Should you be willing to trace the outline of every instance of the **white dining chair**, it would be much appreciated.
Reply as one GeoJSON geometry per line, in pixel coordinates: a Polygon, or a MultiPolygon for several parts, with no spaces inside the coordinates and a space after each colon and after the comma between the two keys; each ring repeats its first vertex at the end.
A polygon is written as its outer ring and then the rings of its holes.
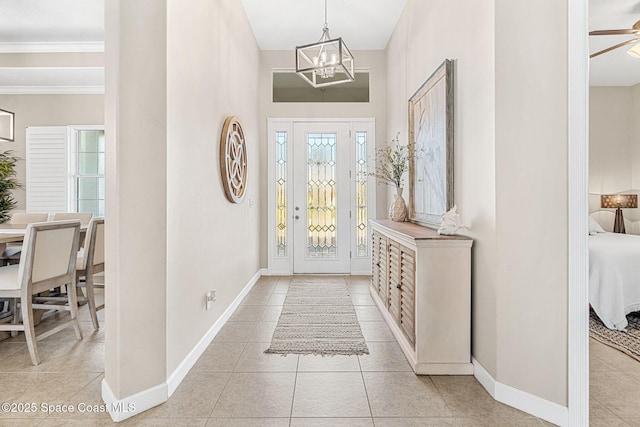
{"type": "Polygon", "coordinates": [[[23,255],[18,265],[0,267],[0,298],[13,298],[19,301],[20,312],[14,304],[13,324],[0,324],[0,331],[24,331],[32,363],[37,366],[40,362],[36,342],[64,329],[73,324],[78,341],[83,339],[78,319],[75,270],[80,229],[80,220],[29,224],[27,228],[22,248],[23,255]],[[71,316],[69,320],[37,336],[35,334],[33,309],[69,311],[71,316]],[[53,288],[67,285],[67,304],[32,303],[32,296],[53,288]]]}
{"type": "Polygon", "coordinates": [[[48,213],[33,213],[17,212],[13,213],[9,222],[10,224],[19,225],[26,225],[31,223],[42,222],[47,222],[49,215],[48,213]]]}
{"type": "Polygon", "coordinates": [[[93,217],[90,221],[87,229],[83,248],[78,251],[76,267],[76,277],[78,285],[86,288],[86,297],[88,304],[91,318],[93,323],[94,329],[99,329],[99,325],[97,317],[97,311],[102,310],[105,304],[96,307],[95,294],[94,290],[98,287],[102,288],[104,285],[98,285],[94,283],[94,275],[104,271],[104,218],[93,217]]]}
{"type": "Polygon", "coordinates": [[[93,215],[92,213],[71,213],[61,212],[63,213],[58,212],[53,214],[52,221],[77,219],[81,221],[82,224],[88,224],[91,219],[92,219],[93,215]]]}

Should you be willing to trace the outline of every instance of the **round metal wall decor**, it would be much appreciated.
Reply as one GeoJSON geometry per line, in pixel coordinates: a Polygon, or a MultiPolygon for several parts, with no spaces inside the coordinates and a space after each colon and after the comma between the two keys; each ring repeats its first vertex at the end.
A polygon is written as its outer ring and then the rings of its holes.
{"type": "Polygon", "coordinates": [[[236,116],[230,116],[225,119],[222,131],[220,142],[220,162],[222,179],[226,197],[233,203],[241,203],[244,197],[246,185],[247,169],[247,156],[245,139],[243,130],[241,124],[236,116]]]}

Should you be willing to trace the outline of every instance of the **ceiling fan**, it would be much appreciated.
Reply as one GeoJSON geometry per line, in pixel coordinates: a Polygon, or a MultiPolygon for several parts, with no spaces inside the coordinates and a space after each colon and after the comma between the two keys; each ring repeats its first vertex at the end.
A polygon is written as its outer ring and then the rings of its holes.
{"type": "MultiPolygon", "coordinates": [[[[610,47],[592,54],[589,56],[592,58],[627,45],[640,41],[640,21],[637,21],[632,27],[631,29],[600,30],[588,32],[590,36],[595,35],[632,35],[639,36],[633,39],[622,42],[610,47]]],[[[639,44],[630,49],[627,53],[632,56],[640,59],[640,43],[639,44]]]]}

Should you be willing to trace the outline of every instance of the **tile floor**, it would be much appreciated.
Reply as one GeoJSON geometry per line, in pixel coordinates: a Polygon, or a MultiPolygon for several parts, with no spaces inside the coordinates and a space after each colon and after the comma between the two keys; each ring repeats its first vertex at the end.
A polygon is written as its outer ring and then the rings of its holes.
{"type": "MultiPolygon", "coordinates": [[[[168,402],[126,421],[120,425],[163,426],[274,426],[385,426],[541,426],[550,424],[494,401],[472,376],[415,376],[368,294],[369,279],[365,277],[346,277],[370,355],[330,357],[264,354],[276,324],[291,278],[265,277],[259,281],[215,339],[168,402]]],[[[94,332],[84,305],[80,314],[85,340],[77,342],[71,328],[39,342],[42,364],[32,367],[23,339],[19,337],[0,342],[0,400],[4,402],[45,402],[51,404],[100,405],[104,357],[104,336],[102,331],[94,332]]],[[[599,343],[591,341],[591,426],[640,426],[640,363],[599,343]]],[[[112,424],[107,413],[46,414],[39,410],[34,413],[0,413],[0,426],[99,426],[112,424]]],[[[39,328],[47,328],[58,320],[55,316],[43,322],[39,328]]]]}
{"type": "Polygon", "coordinates": [[[590,425],[603,427],[632,426],[640,427],[640,363],[623,353],[592,339],[590,343],[590,425]]]}

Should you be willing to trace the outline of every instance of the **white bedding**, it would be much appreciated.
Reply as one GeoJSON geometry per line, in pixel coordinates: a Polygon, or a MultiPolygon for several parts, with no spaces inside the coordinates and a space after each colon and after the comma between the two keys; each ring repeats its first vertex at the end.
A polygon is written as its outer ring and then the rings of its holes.
{"type": "Polygon", "coordinates": [[[589,296],[590,304],[604,324],[610,329],[625,330],[627,323],[626,314],[636,311],[640,311],[640,236],[614,233],[599,233],[589,236],[589,255],[590,259],[589,278],[589,296]]]}

